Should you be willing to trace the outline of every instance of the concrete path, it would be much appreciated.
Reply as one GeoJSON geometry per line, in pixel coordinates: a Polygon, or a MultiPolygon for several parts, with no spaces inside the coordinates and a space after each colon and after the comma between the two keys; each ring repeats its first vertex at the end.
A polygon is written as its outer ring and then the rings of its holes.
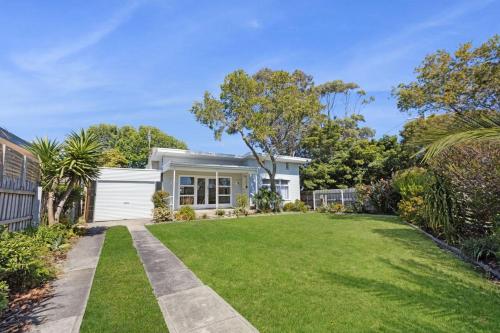
{"type": "Polygon", "coordinates": [[[162,311],[170,333],[213,333],[217,332],[226,333],[253,333],[258,332],[248,321],[235,310],[221,297],[209,287],[205,285],[168,249],[141,224],[128,225],[134,242],[145,268],[148,277],[152,285],[162,311]]]}
{"type": "Polygon", "coordinates": [[[31,317],[32,321],[31,333],[55,333],[78,332],[82,321],[88,299],[104,238],[104,228],[93,227],[89,229],[89,234],[79,239],[73,248],[69,251],[67,259],[64,264],[62,275],[58,279],[53,282],[54,294],[35,308],[31,317]]]}

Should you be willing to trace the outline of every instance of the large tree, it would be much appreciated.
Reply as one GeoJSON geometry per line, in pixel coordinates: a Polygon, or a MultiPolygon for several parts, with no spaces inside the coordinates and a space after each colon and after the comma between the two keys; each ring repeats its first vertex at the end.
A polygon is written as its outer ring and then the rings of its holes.
{"type": "Polygon", "coordinates": [[[102,166],[115,167],[123,167],[144,168],[147,163],[150,147],[176,148],[181,149],[187,149],[187,145],[183,142],[163,132],[158,128],[151,126],[139,126],[137,129],[131,126],[127,126],[119,127],[115,125],[105,124],[100,124],[89,127],[89,132],[96,135],[103,148],[103,153],[100,162],[102,166]]]}
{"type": "Polygon", "coordinates": [[[279,155],[295,155],[299,147],[301,140],[312,124],[318,120],[322,106],[318,98],[312,77],[299,70],[292,72],[277,70],[263,69],[251,76],[242,70],[235,71],[226,76],[221,86],[221,91],[218,97],[212,96],[209,92],[205,93],[203,101],[194,103],[191,111],[199,122],[209,127],[214,132],[215,138],[220,140],[223,133],[240,136],[259,164],[269,174],[271,190],[276,194],[275,177],[277,166],[277,159],[279,155]],[[270,159],[270,164],[265,163],[266,159],[270,159]]]}

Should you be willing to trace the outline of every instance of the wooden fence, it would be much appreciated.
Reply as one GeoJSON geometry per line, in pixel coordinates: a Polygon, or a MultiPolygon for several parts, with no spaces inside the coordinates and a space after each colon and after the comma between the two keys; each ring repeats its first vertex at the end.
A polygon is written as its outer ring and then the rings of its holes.
{"type": "Polygon", "coordinates": [[[21,230],[30,225],[34,225],[38,224],[39,199],[38,186],[39,169],[38,164],[32,157],[22,153],[24,149],[18,149],[5,143],[0,143],[0,225],[6,226],[11,231],[16,231],[21,230]]]}

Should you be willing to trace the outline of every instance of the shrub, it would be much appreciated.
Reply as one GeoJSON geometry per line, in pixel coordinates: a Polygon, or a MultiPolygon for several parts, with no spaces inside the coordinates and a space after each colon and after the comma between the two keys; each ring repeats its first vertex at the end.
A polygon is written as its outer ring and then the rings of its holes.
{"type": "Polygon", "coordinates": [[[306,212],[309,210],[309,206],[308,206],[303,202],[302,201],[297,199],[293,202],[289,202],[284,205],[283,208],[284,211],[289,211],[306,212]]]}
{"type": "Polygon", "coordinates": [[[333,203],[327,206],[327,211],[330,213],[336,214],[337,213],[344,213],[345,211],[345,206],[340,203],[333,203]]]}
{"type": "Polygon", "coordinates": [[[498,239],[493,236],[486,236],[488,237],[475,238],[471,238],[466,240],[462,242],[461,247],[462,251],[467,255],[477,260],[485,260],[500,259],[496,257],[499,250],[500,252],[500,245],[498,239]]]}
{"type": "Polygon", "coordinates": [[[54,277],[55,272],[51,264],[48,259],[48,247],[40,241],[23,233],[3,231],[0,235],[0,280],[6,281],[9,286],[14,290],[21,290],[38,286],[44,282],[54,277]]]}
{"type": "Polygon", "coordinates": [[[328,206],[322,205],[316,208],[316,210],[317,212],[322,213],[327,213],[328,211],[328,206]]]}
{"type": "Polygon", "coordinates": [[[170,209],[166,207],[157,207],[153,209],[153,222],[156,223],[162,223],[172,221],[172,213],[170,209]]]}
{"type": "Polygon", "coordinates": [[[0,316],[2,312],[7,306],[8,304],[8,297],[9,289],[7,283],[4,281],[0,281],[0,316]]]}
{"type": "Polygon", "coordinates": [[[396,191],[400,194],[403,199],[406,199],[417,196],[422,196],[429,186],[431,179],[429,172],[425,168],[415,167],[404,170],[398,171],[393,177],[393,186],[396,191]]]}
{"type": "Polygon", "coordinates": [[[424,200],[422,196],[413,196],[415,197],[410,197],[406,199],[402,199],[398,204],[398,211],[399,215],[404,221],[421,226],[425,226],[424,204],[424,200]]]}
{"type": "Polygon", "coordinates": [[[236,206],[234,210],[234,214],[239,217],[239,216],[243,215],[247,216],[249,213],[248,209],[249,205],[249,200],[247,195],[245,194],[238,194],[236,198],[236,206]]]}
{"type": "Polygon", "coordinates": [[[153,194],[151,199],[154,205],[154,208],[167,208],[167,203],[166,201],[169,196],[169,193],[160,189],[153,194]]]}
{"type": "Polygon", "coordinates": [[[358,198],[358,205],[361,204],[366,211],[381,213],[395,213],[400,196],[394,189],[392,184],[392,180],[381,179],[368,185],[360,185],[356,187],[358,198]]]}
{"type": "Polygon", "coordinates": [[[194,220],[196,216],[195,213],[194,209],[190,206],[182,206],[179,210],[175,215],[175,219],[181,221],[187,221],[194,220]]]}
{"type": "Polygon", "coordinates": [[[224,216],[225,214],[225,210],[223,209],[216,209],[215,212],[216,215],[220,217],[224,216]]]}
{"type": "Polygon", "coordinates": [[[36,229],[32,236],[37,240],[44,244],[52,251],[59,251],[68,249],[69,245],[68,240],[76,235],[77,232],[74,227],[66,224],[59,223],[51,226],[40,226],[36,229]]]}
{"type": "Polygon", "coordinates": [[[261,188],[254,196],[254,200],[256,205],[257,210],[263,212],[279,212],[281,208],[282,200],[281,196],[278,194],[273,192],[269,189],[265,188],[261,188]]]}

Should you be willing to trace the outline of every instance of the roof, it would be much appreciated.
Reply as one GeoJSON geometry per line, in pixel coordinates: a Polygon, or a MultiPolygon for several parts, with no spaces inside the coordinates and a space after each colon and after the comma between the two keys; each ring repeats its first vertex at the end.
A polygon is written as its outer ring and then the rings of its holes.
{"type": "MultiPolygon", "coordinates": [[[[255,159],[252,153],[247,153],[243,155],[229,154],[222,153],[204,152],[188,150],[172,148],[167,148],[155,147],[151,149],[151,158],[153,158],[157,155],[168,156],[186,157],[203,158],[214,158],[234,160],[240,160],[255,159]]],[[[300,157],[281,155],[280,154],[277,158],[278,161],[283,162],[288,162],[293,163],[304,164],[311,161],[309,159],[300,157]]],[[[266,158],[265,155],[261,157],[266,158]]]]}
{"type": "Polygon", "coordinates": [[[194,170],[215,170],[229,172],[235,172],[239,173],[244,172],[255,173],[259,170],[257,167],[253,167],[237,165],[227,165],[205,164],[196,164],[180,162],[169,162],[164,165],[162,171],[173,170],[171,169],[194,170]]]}
{"type": "Polygon", "coordinates": [[[30,143],[23,139],[19,137],[5,129],[1,127],[0,128],[0,138],[2,138],[10,142],[22,147],[27,147],[31,144],[30,143]]]}

